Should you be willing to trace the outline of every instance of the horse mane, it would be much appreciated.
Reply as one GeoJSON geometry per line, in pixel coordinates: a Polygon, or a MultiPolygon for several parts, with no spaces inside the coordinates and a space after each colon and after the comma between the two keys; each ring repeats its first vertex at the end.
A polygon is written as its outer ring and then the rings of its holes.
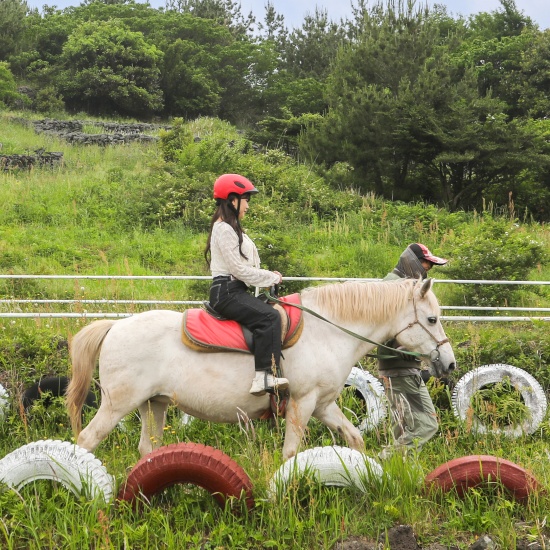
{"type": "Polygon", "coordinates": [[[392,317],[404,309],[410,298],[416,281],[412,279],[404,279],[388,281],[362,282],[354,281],[328,284],[306,289],[302,292],[310,294],[320,308],[326,313],[334,316],[342,322],[352,322],[360,320],[370,323],[382,322],[392,317]]]}

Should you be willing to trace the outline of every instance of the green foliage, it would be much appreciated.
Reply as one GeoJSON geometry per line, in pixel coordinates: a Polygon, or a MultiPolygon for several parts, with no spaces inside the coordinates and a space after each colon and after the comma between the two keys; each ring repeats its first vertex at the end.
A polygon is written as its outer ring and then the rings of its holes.
{"type": "MultiPolygon", "coordinates": [[[[18,83],[41,91],[32,109],[49,115],[61,111],[62,99],[70,111],[149,118],[154,115],[183,117],[216,116],[249,129],[253,142],[290,151],[297,159],[319,165],[315,170],[326,175],[335,165],[348,166],[344,186],[405,202],[428,201],[456,210],[483,207],[483,202],[505,205],[511,192],[517,208],[543,222],[550,211],[550,149],[543,131],[532,122],[548,120],[548,59],[550,33],[542,31],[509,0],[502,0],[499,10],[478,13],[467,20],[450,16],[442,6],[429,7],[393,1],[368,7],[363,1],[353,11],[353,20],[332,21],[322,8],[306,16],[302,24],[289,31],[271,3],[266,6],[265,22],[256,24],[253,14],[242,15],[240,6],[231,0],[171,1],[166,9],[132,1],[92,1],[62,10],[52,7],[29,11],[24,0],[4,0],[0,7],[0,60],[6,59],[18,83]]],[[[22,98],[16,108],[27,107],[22,98]]]]}
{"type": "Polygon", "coordinates": [[[96,113],[116,113],[147,116],[162,108],[162,94],[159,88],[160,66],[163,56],[162,52],[144,39],[142,34],[128,30],[121,21],[112,20],[108,22],[92,23],[84,23],[71,34],[63,47],[62,62],[64,67],[59,87],[65,98],[68,105],[75,109],[85,108],[96,113]]]}
{"type": "Polygon", "coordinates": [[[502,381],[479,390],[472,396],[471,403],[473,414],[486,426],[500,428],[507,426],[516,426],[521,424],[530,418],[530,412],[523,400],[520,393],[511,383],[509,379],[505,379],[502,381]]]}
{"type": "Polygon", "coordinates": [[[164,159],[168,162],[172,162],[176,161],[181,151],[192,143],[193,139],[193,135],[190,125],[185,123],[184,119],[174,119],[171,130],[169,131],[161,131],[159,147],[163,155],[164,159]]]}
{"type": "Polygon", "coordinates": [[[21,95],[17,93],[16,88],[15,80],[9,68],[8,62],[0,62],[0,105],[4,104],[5,106],[13,105],[17,99],[21,99],[21,95]]]}
{"type": "Polygon", "coordinates": [[[161,174],[150,193],[147,219],[154,223],[164,223],[182,218],[187,227],[204,230],[209,224],[209,220],[214,210],[211,197],[213,181],[222,173],[241,173],[250,178],[264,192],[254,199],[255,207],[249,217],[248,224],[252,230],[260,231],[283,227],[288,219],[300,218],[307,220],[315,216],[331,219],[335,214],[354,210],[362,204],[362,200],[355,192],[331,189],[321,178],[311,174],[307,168],[298,164],[278,149],[270,149],[261,153],[256,153],[250,141],[239,137],[228,140],[223,134],[207,135],[198,142],[191,138],[190,127],[177,120],[174,127],[161,135],[161,149],[167,161],[177,161],[170,174],[161,174]]]}
{"type": "Polygon", "coordinates": [[[269,117],[258,122],[255,128],[248,131],[248,135],[251,140],[255,142],[271,148],[277,147],[289,154],[297,156],[298,150],[298,141],[301,133],[313,123],[319,120],[319,115],[310,114],[306,114],[299,116],[291,116],[289,112],[284,109],[285,112],[283,118],[269,117]]]}
{"type": "Polygon", "coordinates": [[[25,17],[28,10],[28,3],[24,0],[3,0],[0,3],[0,61],[7,61],[11,55],[18,49],[24,31],[25,23],[25,17]]]}
{"type": "Polygon", "coordinates": [[[8,328],[5,324],[0,334],[0,362],[3,382],[9,379],[8,389],[11,395],[18,394],[20,389],[26,387],[46,375],[66,375],[68,367],[68,355],[67,338],[61,334],[53,332],[49,326],[42,327],[29,325],[17,326],[8,328]]]}
{"type": "MultiPolygon", "coordinates": [[[[474,280],[482,279],[497,280],[527,280],[531,270],[548,261],[543,243],[533,237],[525,227],[509,220],[485,215],[482,223],[475,223],[465,227],[464,231],[450,239],[447,246],[448,256],[452,260],[446,270],[447,275],[455,279],[474,280]]],[[[462,290],[465,303],[472,305],[512,305],[517,286],[495,285],[469,285],[462,290]]]]}
{"type": "Polygon", "coordinates": [[[59,113],[63,113],[65,105],[62,97],[53,86],[47,86],[38,89],[32,103],[33,110],[51,116],[59,113]]]}

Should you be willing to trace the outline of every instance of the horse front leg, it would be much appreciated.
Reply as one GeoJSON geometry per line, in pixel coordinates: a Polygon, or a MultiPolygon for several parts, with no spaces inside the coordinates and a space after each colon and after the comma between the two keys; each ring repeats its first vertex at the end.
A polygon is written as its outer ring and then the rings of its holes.
{"type": "Polygon", "coordinates": [[[106,438],[116,426],[119,421],[123,417],[124,413],[120,411],[114,411],[110,405],[110,401],[104,398],[96,414],[87,426],[81,431],[76,440],[77,445],[91,452],[93,452],[102,440],[106,438]]]}
{"type": "Polygon", "coordinates": [[[318,419],[334,431],[344,438],[348,446],[363,453],[365,452],[365,446],[364,441],[360,432],[346,417],[334,400],[325,407],[314,412],[313,416],[318,419]]]}
{"type": "Polygon", "coordinates": [[[169,403],[161,401],[148,401],[139,406],[139,410],[141,418],[141,434],[138,449],[142,457],[151,452],[162,445],[166,417],[166,413],[169,403]]]}
{"type": "Polygon", "coordinates": [[[311,397],[303,397],[298,401],[291,396],[288,403],[285,418],[286,425],[283,449],[283,460],[287,460],[297,454],[299,446],[304,435],[307,424],[315,407],[315,398],[311,397]]]}

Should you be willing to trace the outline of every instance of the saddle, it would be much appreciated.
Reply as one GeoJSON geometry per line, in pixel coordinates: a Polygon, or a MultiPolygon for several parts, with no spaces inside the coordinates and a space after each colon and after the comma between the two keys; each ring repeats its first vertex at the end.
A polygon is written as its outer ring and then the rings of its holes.
{"type": "MultiPolygon", "coordinates": [[[[184,344],[197,351],[210,352],[235,351],[247,353],[254,353],[254,341],[252,332],[236,321],[221,318],[206,302],[204,308],[196,308],[184,310],[183,317],[181,339],[184,344]]],[[[281,316],[282,334],[282,349],[286,349],[294,345],[300,337],[303,327],[302,310],[289,304],[301,305],[300,295],[296,293],[278,299],[284,304],[272,303],[273,307],[278,310],[281,316]]]]}

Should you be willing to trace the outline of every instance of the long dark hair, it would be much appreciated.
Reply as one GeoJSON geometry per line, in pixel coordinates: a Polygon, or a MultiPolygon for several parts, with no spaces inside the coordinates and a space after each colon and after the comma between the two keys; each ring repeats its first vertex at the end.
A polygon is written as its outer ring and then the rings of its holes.
{"type": "Polygon", "coordinates": [[[214,224],[220,219],[229,224],[238,235],[239,247],[239,253],[243,258],[248,259],[246,255],[242,252],[243,232],[238,218],[238,214],[240,209],[240,204],[241,196],[231,193],[227,199],[216,199],[217,208],[216,209],[211,220],[208,238],[204,253],[204,255],[207,265],[210,266],[211,254],[211,237],[214,224]],[[237,209],[233,206],[232,201],[235,197],[239,199],[239,203],[237,209]]]}

